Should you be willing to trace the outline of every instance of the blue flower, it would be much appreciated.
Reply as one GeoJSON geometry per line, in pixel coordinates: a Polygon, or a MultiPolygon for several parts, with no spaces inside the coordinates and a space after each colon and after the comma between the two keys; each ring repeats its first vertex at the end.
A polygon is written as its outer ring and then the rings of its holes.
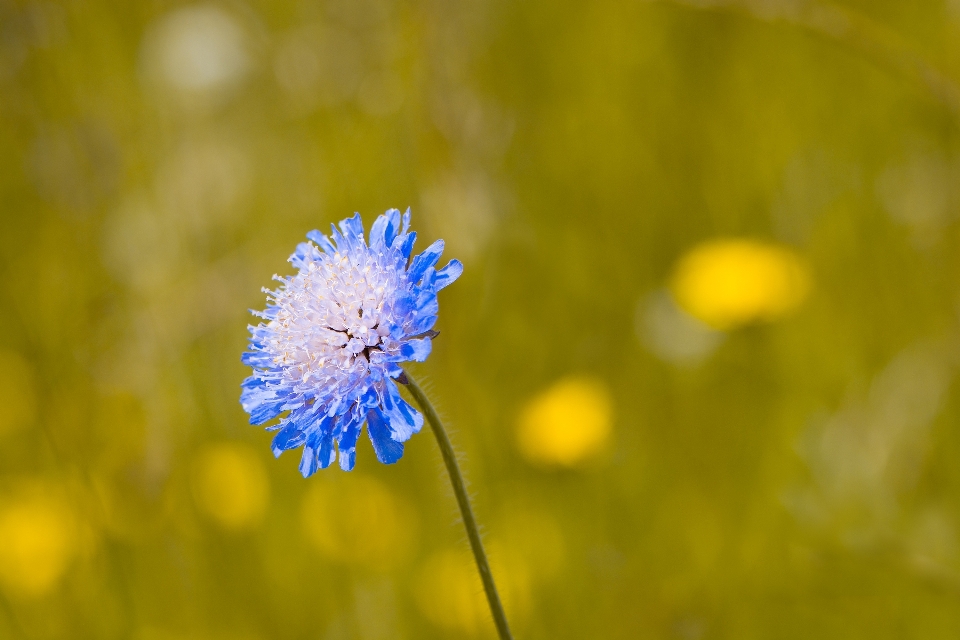
{"type": "Polygon", "coordinates": [[[434,269],[445,244],[439,239],[417,256],[410,258],[416,234],[408,231],[410,214],[392,208],[373,222],[368,244],[359,214],[332,226],[332,240],[314,229],[288,259],[298,271],[295,276],[275,277],[282,285],[269,293],[266,310],[253,313],[264,321],[251,329],[249,348],[241,360],[254,371],[242,384],[241,405],[250,415],[250,424],[261,425],[284,413],[278,424],[266,428],[277,432],[272,445],[274,455],[303,446],[300,470],[305,478],[330,465],[338,455],[342,470],[353,469],[357,440],[365,423],[377,458],[383,463],[395,463],[402,455],[405,441],[422,428],[423,416],[401,397],[395,380],[403,378],[402,362],[426,360],[430,352],[438,310],[437,292],[458,278],[464,267],[455,259],[439,270],[434,269]]]}

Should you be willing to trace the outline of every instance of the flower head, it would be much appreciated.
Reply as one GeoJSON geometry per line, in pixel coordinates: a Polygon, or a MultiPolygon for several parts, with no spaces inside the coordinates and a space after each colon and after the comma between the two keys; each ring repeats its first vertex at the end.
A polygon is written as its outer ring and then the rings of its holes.
{"type": "Polygon", "coordinates": [[[255,371],[242,384],[241,403],[252,424],[262,424],[286,412],[278,424],[267,428],[278,431],[271,446],[275,455],[303,445],[300,471],[306,477],[331,464],[339,453],[339,464],[344,471],[354,468],[356,443],[365,423],[378,460],[384,463],[395,463],[403,454],[403,443],[422,428],[423,417],[400,396],[395,380],[402,377],[401,362],[425,360],[429,356],[438,311],[437,292],[462,274],[462,264],[454,259],[441,269],[434,268],[443,250],[443,240],[436,241],[416,257],[410,258],[416,234],[408,231],[410,214],[392,208],[373,222],[367,243],[359,214],[331,227],[333,240],[315,230],[306,235],[311,242],[300,243],[289,260],[298,270],[297,275],[276,278],[282,285],[269,293],[267,310],[253,313],[265,321],[251,328],[249,348],[241,360],[255,371]]]}

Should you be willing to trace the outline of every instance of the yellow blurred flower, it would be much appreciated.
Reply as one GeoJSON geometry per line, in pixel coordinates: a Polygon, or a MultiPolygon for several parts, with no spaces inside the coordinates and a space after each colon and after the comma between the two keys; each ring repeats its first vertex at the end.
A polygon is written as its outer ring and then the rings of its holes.
{"type": "Polygon", "coordinates": [[[569,377],[560,381],[530,401],[521,413],[518,426],[518,445],[521,453],[531,462],[549,465],[574,466],[601,450],[609,438],[612,425],[612,398],[603,383],[594,379],[582,377],[569,377]]]}
{"type": "Polygon", "coordinates": [[[25,359],[13,352],[0,352],[0,405],[3,409],[0,413],[0,435],[18,430],[29,424],[36,418],[36,399],[31,366],[25,359]]]}
{"type": "Polygon", "coordinates": [[[408,555],[415,537],[416,521],[412,505],[373,477],[354,474],[334,482],[313,482],[306,494],[302,504],[301,519],[305,535],[325,557],[337,561],[362,565],[373,569],[388,570],[408,555]]]}
{"type": "MultiPolygon", "coordinates": [[[[493,632],[493,624],[486,597],[473,556],[468,550],[448,549],[432,554],[421,567],[415,578],[414,593],[416,603],[423,616],[436,626],[449,632],[474,636],[483,631],[493,632]]],[[[530,589],[528,572],[522,560],[517,554],[505,555],[504,550],[495,542],[487,546],[499,595],[508,617],[515,625],[525,614],[529,606],[530,589]]]]}
{"type": "Polygon", "coordinates": [[[810,288],[809,270],[803,260],[789,248],[773,244],[743,239],[722,239],[705,242],[695,247],[680,259],[673,276],[671,287],[678,304],[691,315],[717,329],[728,330],[756,321],[771,321],[787,315],[799,307],[808,295],[810,288]]]}
{"type": "Polygon", "coordinates": [[[225,529],[237,531],[251,528],[260,522],[265,512],[269,499],[269,482],[263,466],[255,452],[247,446],[234,443],[222,443],[213,446],[202,452],[194,462],[192,487],[195,500],[200,510],[225,529]]]}
{"type": "Polygon", "coordinates": [[[38,597],[50,592],[57,584],[67,569],[76,552],[76,524],[74,516],[63,501],[42,492],[32,492],[13,499],[0,507],[0,582],[9,592],[28,597],[38,597]]]}

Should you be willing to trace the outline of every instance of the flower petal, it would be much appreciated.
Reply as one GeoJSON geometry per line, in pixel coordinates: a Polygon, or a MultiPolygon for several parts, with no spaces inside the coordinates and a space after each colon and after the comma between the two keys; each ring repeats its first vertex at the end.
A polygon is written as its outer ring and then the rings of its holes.
{"type": "Polygon", "coordinates": [[[397,237],[394,242],[394,246],[405,260],[409,258],[416,240],[417,236],[415,232],[411,232],[397,237]]]}
{"type": "Polygon", "coordinates": [[[364,231],[362,221],[358,213],[351,217],[345,219],[339,224],[345,240],[350,251],[359,251],[365,248],[366,244],[364,240],[364,231]]]}
{"type": "Polygon", "coordinates": [[[403,343],[401,347],[401,353],[404,357],[417,362],[422,362],[428,357],[432,349],[432,344],[430,338],[423,338],[421,339],[409,340],[403,343]]]}
{"type": "Polygon", "coordinates": [[[409,329],[409,335],[418,335],[430,330],[435,324],[437,319],[437,315],[428,315],[430,314],[419,317],[409,329]]]}
{"type": "Polygon", "coordinates": [[[419,283],[426,270],[436,264],[440,257],[444,249],[444,240],[437,240],[421,253],[414,257],[407,272],[408,280],[413,283],[419,283]]]}
{"type": "Polygon", "coordinates": [[[301,460],[299,465],[299,469],[303,477],[306,478],[314,474],[318,468],[317,451],[318,441],[320,436],[319,432],[315,432],[308,437],[303,449],[301,460]]]}
{"type": "Polygon", "coordinates": [[[284,451],[298,447],[306,442],[307,436],[300,428],[299,424],[292,422],[288,422],[275,436],[270,447],[275,457],[279,457],[284,451]]]}
{"type": "Polygon", "coordinates": [[[250,424],[255,425],[260,425],[276,417],[284,411],[284,399],[265,401],[255,405],[244,408],[250,412],[250,424]]]}
{"type": "Polygon", "coordinates": [[[342,427],[341,435],[337,439],[339,454],[339,463],[342,470],[347,471],[352,470],[355,462],[355,455],[356,445],[361,429],[361,423],[357,420],[351,420],[342,427]]]}
{"type": "Polygon", "coordinates": [[[387,422],[379,410],[373,409],[367,413],[367,430],[377,458],[381,463],[390,464],[397,462],[403,455],[404,445],[392,438],[387,422]]]}
{"type": "Polygon", "coordinates": [[[308,242],[304,242],[298,244],[294,253],[290,256],[289,261],[298,269],[305,269],[309,263],[320,259],[320,253],[314,245],[308,242]]]}
{"type": "Polygon", "coordinates": [[[317,461],[320,468],[324,469],[330,466],[336,458],[336,451],[334,447],[334,442],[332,433],[328,430],[322,432],[319,442],[319,447],[317,451],[317,461]]]}
{"type": "Polygon", "coordinates": [[[447,265],[438,271],[436,275],[436,290],[440,290],[453,283],[463,272],[463,265],[459,260],[453,259],[447,265]]]}
{"type": "Polygon", "coordinates": [[[350,471],[355,467],[356,453],[356,449],[354,447],[347,450],[339,449],[339,465],[343,471],[350,471]]]}
{"type": "Polygon", "coordinates": [[[396,384],[391,379],[386,382],[386,392],[384,396],[384,414],[389,424],[393,439],[399,442],[404,442],[421,430],[423,423],[423,418],[421,414],[403,399],[396,384]]]}
{"type": "Polygon", "coordinates": [[[401,215],[398,209],[390,209],[384,214],[378,217],[372,225],[369,237],[369,244],[372,249],[383,250],[390,247],[398,234],[401,215]]]}
{"type": "Polygon", "coordinates": [[[244,352],[241,357],[241,362],[246,366],[257,368],[265,368],[270,367],[273,363],[273,359],[271,355],[262,350],[261,346],[257,344],[251,343],[250,347],[251,351],[244,352]]]}
{"type": "Polygon", "coordinates": [[[322,234],[317,230],[312,230],[306,234],[306,237],[318,245],[317,246],[327,254],[331,256],[336,253],[336,249],[327,235],[322,234]]]}

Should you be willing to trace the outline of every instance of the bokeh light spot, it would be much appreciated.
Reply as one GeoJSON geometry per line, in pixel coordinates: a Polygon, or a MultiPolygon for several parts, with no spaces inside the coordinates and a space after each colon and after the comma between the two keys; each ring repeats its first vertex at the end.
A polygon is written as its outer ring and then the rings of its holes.
{"type": "Polygon", "coordinates": [[[224,529],[236,531],[252,528],[261,521],[269,501],[269,482],[263,466],[254,451],[243,445],[231,443],[223,443],[214,446],[201,453],[194,462],[193,477],[193,493],[200,510],[224,529]]]}
{"type": "Polygon", "coordinates": [[[786,247],[744,239],[720,239],[706,242],[695,247],[681,258],[674,272],[671,288],[678,303],[684,310],[713,328],[727,330],[758,321],[772,321],[788,315],[799,307],[808,295],[810,288],[810,276],[807,266],[797,254],[786,247]]]}
{"type": "Polygon", "coordinates": [[[314,482],[304,497],[301,514],[304,534],[322,555],[334,561],[356,564],[379,570],[388,570],[409,555],[415,535],[417,520],[412,506],[375,478],[355,474],[335,482],[314,482]]]}
{"type": "Polygon", "coordinates": [[[518,426],[518,446],[520,451],[529,461],[539,464],[563,466],[575,466],[601,450],[609,438],[612,429],[613,403],[609,393],[603,383],[595,379],[583,377],[570,377],[560,381],[531,400],[521,413],[518,426]]]}
{"type": "Polygon", "coordinates": [[[75,538],[75,522],[72,512],[60,501],[39,491],[15,498],[0,507],[0,581],[9,592],[26,597],[37,597],[47,594],[55,587],[66,571],[76,551],[75,538]]]}
{"type": "Polygon", "coordinates": [[[223,10],[213,5],[198,5],[178,9],[161,18],[148,33],[143,43],[142,62],[145,78],[160,92],[181,100],[206,102],[219,100],[242,80],[250,66],[244,30],[235,18],[223,10]]]}

